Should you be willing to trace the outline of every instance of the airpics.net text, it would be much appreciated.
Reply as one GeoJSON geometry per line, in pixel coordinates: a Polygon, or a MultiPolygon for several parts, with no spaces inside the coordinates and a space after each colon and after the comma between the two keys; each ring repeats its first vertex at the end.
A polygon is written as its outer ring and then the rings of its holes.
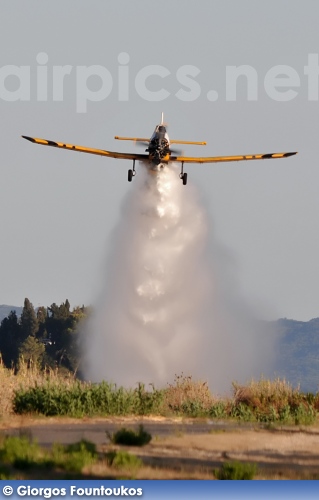
{"type": "Polygon", "coordinates": [[[202,71],[195,65],[182,65],[175,72],[162,65],[156,64],[144,66],[133,75],[130,69],[130,55],[122,51],[117,58],[116,75],[112,75],[109,69],[102,65],[50,65],[48,53],[40,52],[35,57],[36,65],[5,65],[0,68],[0,100],[8,102],[25,101],[52,102],[60,102],[64,100],[66,82],[72,77],[77,113],[86,113],[88,109],[88,102],[100,102],[110,97],[122,102],[129,101],[134,91],[141,99],[151,102],[163,101],[172,96],[181,101],[191,102],[203,97],[212,102],[218,101],[221,93],[226,101],[236,101],[238,97],[238,84],[245,85],[245,93],[247,101],[258,101],[262,90],[272,101],[287,102],[296,98],[302,85],[307,85],[307,97],[309,101],[319,101],[319,58],[317,53],[308,54],[308,59],[301,78],[296,69],[288,65],[275,65],[268,69],[261,80],[256,69],[252,65],[225,66],[225,88],[222,93],[214,90],[203,93],[200,83],[196,80],[202,71]],[[166,81],[174,76],[178,87],[174,92],[168,91],[166,81]]]}

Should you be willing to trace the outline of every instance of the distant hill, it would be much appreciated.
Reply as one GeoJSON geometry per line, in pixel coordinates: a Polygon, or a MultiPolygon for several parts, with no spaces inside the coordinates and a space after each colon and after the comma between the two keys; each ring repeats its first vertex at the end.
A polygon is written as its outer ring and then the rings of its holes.
{"type": "Polygon", "coordinates": [[[20,316],[22,312],[23,308],[23,307],[12,306],[8,305],[0,305],[0,322],[6,317],[8,316],[11,311],[16,311],[17,316],[20,316]]]}
{"type": "Polygon", "coordinates": [[[281,319],[273,323],[278,337],[278,348],[275,366],[278,376],[284,377],[295,386],[300,384],[301,391],[309,392],[317,392],[319,389],[319,317],[306,322],[297,321],[288,319],[281,319]]]}

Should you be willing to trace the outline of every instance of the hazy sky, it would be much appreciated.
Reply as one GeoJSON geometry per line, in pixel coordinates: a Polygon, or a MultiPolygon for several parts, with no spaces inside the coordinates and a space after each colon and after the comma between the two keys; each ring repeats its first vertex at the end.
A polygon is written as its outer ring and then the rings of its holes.
{"type": "Polygon", "coordinates": [[[1,223],[0,304],[22,305],[26,296],[37,306],[69,299],[72,305],[90,304],[95,300],[113,229],[120,219],[123,200],[131,186],[127,181],[128,162],[41,147],[20,139],[21,134],[112,150],[137,151],[135,144],[115,141],[113,135],[150,136],[163,111],[168,122],[170,137],[178,139],[208,141],[205,148],[185,147],[185,153],[192,155],[227,155],[299,151],[298,155],[289,159],[221,164],[188,166],[189,182],[197,185],[209,214],[215,238],[228,254],[241,294],[261,309],[266,318],[288,317],[305,321],[319,316],[319,237],[318,224],[319,202],[319,162],[318,158],[319,110],[316,89],[304,71],[309,55],[319,53],[318,0],[274,0],[266,2],[257,0],[200,0],[151,2],[144,0],[75,0],[47,2],[40,0],[1,0],[0,47],[1,176],[0,191],[1,223]],[[87,81],[92,99],[100,95],[99,102],[87,102],[87,110],[83,113],[83,77],[93,65],[105,68],[109,95],[100,97],[101,77],[93,76],[87,81]],[[247,95],[247,77],[238,78],[236,98],[232,101],[226,67],[248,65],[253,83],[247,95]],[[271,94],[269,82],[278,65],[285,65],[286,86],[271,94]],[[57,99],[58,90],[53,75],[53,66],[68,66],[62,101],[57,99]],[[152,71],[156,72],[145,81],[151,100],[138,87],[136,76],[152,71]],[[181,72],[188,70],[198,72],[181,83],[181,72]],[[160,89],[166,90],[167,96],[158,102],[153,98],[160,89]],[[41,80],[46,70],[48,83],[46,91],[41,80]],[[156,75],[160,68],[167,76],[156,75]]]}

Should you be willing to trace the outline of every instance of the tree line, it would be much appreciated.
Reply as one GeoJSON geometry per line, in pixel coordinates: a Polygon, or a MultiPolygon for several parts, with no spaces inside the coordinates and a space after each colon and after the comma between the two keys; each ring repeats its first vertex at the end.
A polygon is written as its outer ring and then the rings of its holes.
{"type": "Polygon", "coordinates": [[[0,327],[0,351],[3,364],[8,368],[19,369],[19,364],[22,360],[29,365],[36,365],[42,368],[59,368],[76,373],[79,367],[80,358],[79,356],[77,327],[80,320],[84,319],[87,313],[87,307],[76,307],[71,310],[68,299],[60,305],[54,303],[49,307],[40,307],[35,310],[29,299],[25,298],[22,312],[19,318],[15,311],[11,311],[7,317],[2,320],[0,327]]]}

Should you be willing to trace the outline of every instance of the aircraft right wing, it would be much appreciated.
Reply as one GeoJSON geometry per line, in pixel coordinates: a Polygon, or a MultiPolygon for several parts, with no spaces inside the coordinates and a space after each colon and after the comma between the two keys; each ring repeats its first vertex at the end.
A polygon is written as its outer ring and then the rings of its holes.
{"type": "Polygon", "coordinates": [[[149,159],[149,156],[146,154],[124,153],[115,152],[98,149],[75,145],[43,139],[38,138],[34,138],[26,136],[21,136],[30,142],[42,145],[55,147],[68,150],[97,155],[104,156],[121,159],[134,160],[139,160],[144,161],[149,159]]]}
{"type": "Polygon", "coordinates": [[[297,154],[297,152],[287,152],[285,153],[258,154],[252,155],[225,156],[213,157],[197,157],[175,156],[171,156],[170,161],[180,162],[187,163],[207,163],[226,162],[248,160],[253,160],[272,159],[288,157],[297,154]]]}

